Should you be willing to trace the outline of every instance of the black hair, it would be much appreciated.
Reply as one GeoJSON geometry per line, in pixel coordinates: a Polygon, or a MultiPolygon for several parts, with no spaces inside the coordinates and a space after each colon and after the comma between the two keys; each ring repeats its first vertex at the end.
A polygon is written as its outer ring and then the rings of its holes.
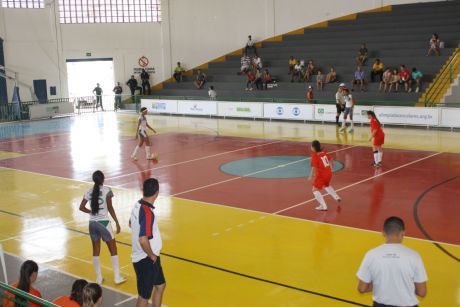
{"type": "Polygon", "coordinates": [[[101,298],[102,294],[102,288],[96,283],[89,283],[83,288],[82,295],[83,300],[82,305],[82,307],[89,307],[94,306],[97,301],[101,298]]]}
{"type": "Polygon", "coordinates": [[[103,183],[105,178],[103,173],[99,170],[98,170],[93,173],[92,177],[94,184],[94,185],[91,196],[91,214],[94,215],[98,214],[99,210],[99,205],[100,187],[103,183]]]}
{"type": "Polygon", "coordinates": [[[405,68],[405,65],[401,65],[401,67],[405,68]]]}
{"type": "Polygon", "coordinates": [[[210,86],[210,89],[213,90],[214,88],[214,86],[210,86]]]}
{"type": "MultiPolygon", "coordinates": [[[[34,273],[38,272],[38,264],[35,262],[31,260],[26,260],[22,265],[21,264],[19,281],[17,287],[18,289],[28,293],[30,291],[31,283],[31,275],[34,273]]],[[[24,306],[25,299],[18,297],[16,298],[17,302],[15,302],[15,307],[22,306],[24,306]]]]}
{"type": "Polygon", "coordinates": [[[384,223],[384,233],[388,235],[391,234],[398,234],[405,230],[405,226],[404,221],[400,218],[396,216],[392,216],[392,217],[387,218],[384,223]]]}
{"type": "Polygon", "coordinates": [[[146,107],[142,107],[140,110],[140,112],[143,112],[148,109],[146,107]]]}
{"type": "Polygon", "coordinates": [[[416,66],[415,68],[414,66],[412,69],[413,72],[416,72],[417,70],[416,66]]]}
{"type": "Polygon", "coordinates": [[[320,142],[318,140],[314,140],[311,145],[315,150],[316,152],[320,152],[322,150],[320,142]]]}
{"type": "Polygon", "coordinates": [[[437,39],[439,38],[438,34],[436,33],[431,34],[437,39]]]}
{"type": "Polygon", "coordinates": [[[159,183],[157,179],[153,178],[148,178],[150,179],[146,179],[143,184],[143,196],[146,197],[150,197],[156,194],[159,190],[159,183]]]}
{"type": "Polygon", "coordinates": [[[369,110],[365,113],[367,113],[367,115],[369,115],[378,122],[380,123],[379,120],[378,120],[376,115],[374,111],[369,110]]]}
{"type": "Polygon", "coordinates": [[[89,283],[86,280],[82,279],[79,279],[75,280],[72,286],[70,297],[70,299],[76,302],[80,305],[84,304],[83,303],[83,291],[84,287],[89,283]]]}

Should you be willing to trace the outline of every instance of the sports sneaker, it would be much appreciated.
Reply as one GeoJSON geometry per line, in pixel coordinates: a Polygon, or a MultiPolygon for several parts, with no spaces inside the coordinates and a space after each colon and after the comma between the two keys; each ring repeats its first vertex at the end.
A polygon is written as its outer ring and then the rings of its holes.
{"type": "Polygon", "coordinates": [[[315,210],[322,211],[326,211],[329,209],[326,207],[324,207],[320,205],[321,206],[316,207],[315,210]]]}
{"type": "Polygon", "coordinates": [[[250,89],[246,88],[244,89],[247,91],[250,89]]]}
{"type": "Polygon", "coordinates": [[[412,92],[412,88],[409,88],[408,93],[411,93],[412,92]]]}
{"type": "Polygon", "coordinates": [[[120,276],[118,276],[114,281],[116,285],[122,284],[123,283],[127,281],[128,280],[124,277],[120,276]]]}
{"type": "Polygon", "coordinates": [[[96,283],[100,285],[104,282],[104,278],[101,276],[99,276],[98,278],[97,276],[96,283]]]}
{"type": "Polygon", "coordinates": [[[156,153],[152,153],[148,158],[147,156],[147,160],[154,160],[158,159],[158,154],[156,153]]]}
{"type": "Polygon", "coordinates": [[[334,200],[338,203],[340,203],[341,202],[341,198],[339,197],[334,200]]]}
{"type": "Polygon", "coordinates": [[[419,87],[417,87],[415,91],[417,94],[419,91],[419,87]]]}
{"type": "Polygon", "coordinates": [[[351,128],[347,131],[350,133],[352,133],[354,130],[355,129],[351,128]]]}

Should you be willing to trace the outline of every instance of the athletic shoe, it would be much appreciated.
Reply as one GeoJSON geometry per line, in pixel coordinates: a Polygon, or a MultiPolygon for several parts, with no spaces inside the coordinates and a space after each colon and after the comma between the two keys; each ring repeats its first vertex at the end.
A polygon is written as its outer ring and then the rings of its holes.
{"type": "Polygon", "coordinates": [[[417,94],[419,91],[419,87],[417,87],[415,91],[417,94]]]}
{"type": "Polygon", "coordinates": [[[100,285],[104,282],[104,278],[101,276],[99,277],[97,277],[96,282],[96,283],[100,285]]]}
{"type": "Polygon", "coordinates": [[[152,153],[148,158],[147,156],[147,160],[154,160],[158,159],[158,154],[154,153],[152,153]]]}
{"type": "Polygon", "coordinates": [[[133,161],[137,161],[137,156],[133,155],[132,154],[131,158],[133,161]]]}
{"type": "Polygon", "coordinates": [[[411,93],[412,92],[412,88],[411,87],[408,91],[408,93],[411,93]]]}
{"type": "Polygon", "coordinates": [[[124,277],[120,276],[114,279],[116,280],[114,281],[116,285],[122,284],[123,283],[127,281],[128,280],[124,277]]]}
{"type": "Polygon", "coordinates": [[[329,209],[327,207],[319,206],[315,208],[315,210],[322,211],[326,211],[329,209]]]}
{"type": "Polygon", "coordinates": [[[353,133],[354,129],[352,128],[351,127],[348,131],[349,133],[353,133]]]}
{"type": "Polygon", "coordinates": [[[341,201],[341,199],[339,196],[338,198],[334,200],[338,203],[342,202],[341,201]]]}
{"type": "Polygon", "coordinates": [[[250,89],[246,88],[244,89],[247,91],[250,89]]]}

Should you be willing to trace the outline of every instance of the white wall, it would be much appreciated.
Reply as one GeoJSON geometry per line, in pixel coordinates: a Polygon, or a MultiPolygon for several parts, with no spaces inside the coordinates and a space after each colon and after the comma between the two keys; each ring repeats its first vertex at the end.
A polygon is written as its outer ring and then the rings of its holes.
{"type": "MultiPolygon", "coordinates": [[[[421,1],[406,0],[270,0],[162,0],[162,23],[62,25],[56,22],[57,11],[53,3],[44,9],[31,10],[21,9],[0,9],[0,35],[4,40],[6,67],[19,72],[20,79],[32,85],[32,79],[47,79],[47,86],[57,85],[58,97],[67,96],[67,84],[65,66],[65,59],[86,59],[86,52],[90,52],[93,58],[102,57],[114,58],[115,68],[115,79],[124,83],[137,65],[138,57],[147,56],[157,72],[152,76],[152,85],[170,77],[176,61],[181,61],[186,68],[191,68],[235,50],[243,46],[248,34],[252,34],[257,41],[313,24],[338,17],[391,4],[401,4],[421,1]]],[[[26,89],[21,89],[21,99],[26,100],[31,98],[26,89]]],[[[11,98],[12,85],[8,84],[8,89],[11,98]]]]}

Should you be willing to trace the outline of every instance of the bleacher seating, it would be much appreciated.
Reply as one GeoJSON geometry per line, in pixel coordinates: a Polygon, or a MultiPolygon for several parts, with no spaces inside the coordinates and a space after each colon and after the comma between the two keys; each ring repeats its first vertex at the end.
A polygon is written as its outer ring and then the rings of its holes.
{"type": "MultiPolygon", "coordinates": [[[[335,67],[340,81],[349,85],[356,67],[355,58],[362,42],[366,42],[369,50],[369,59],[364,67],[367,81],[367,91],[363,93],[355,90],[355,97],[365,101],[417,101],[422,93],[378,93],[378,82],[369,84],[371,64],[375,58],[380,58],[386,67],[398,68],[403,63],[409,69],[416,67],[424,74],[422,92],[433,78],[457,45],[460,37],[460,1],[451,1],[392,6],[391,11],[374,13],[359,13],[355,20],[330,21],[327,27],[319,28],[304,28],[304,34],[283,35],[282,41],[262,42],[262,46],[258,51],[264,64],[279,81],[278,87],[267,91],[245,91],[246,77],[237,75],[240,65],[240,55],[226,56],[225,62],[211,62],[204,71],[208,76],[208,85],[213,84],[219,96],[248,97],[304,98],[307,85],[316,83],[314,76],[310,83],[290,83],[288,72],[288,59],[292,55],[298,59],[313,60],[316,67],[326,74],[331,66],[335,67]],[[441,51],[441,56],[426,57],[430,37],[436,31],[446,46],[441,51]]],[[[193,76],[187,75],[182,83],[164,82],[163,89],[154,91],[153,95],[194,96],[206,96],[206,90],[197,90],[193,85],[193,76]]],[[[337,87],[335,84],[326,84],[324,92],[318,92],[315,85],[315,98],[332,100],[337,87]]],[[[242,33],[243,37],[250,33],[242,33]]]]}

